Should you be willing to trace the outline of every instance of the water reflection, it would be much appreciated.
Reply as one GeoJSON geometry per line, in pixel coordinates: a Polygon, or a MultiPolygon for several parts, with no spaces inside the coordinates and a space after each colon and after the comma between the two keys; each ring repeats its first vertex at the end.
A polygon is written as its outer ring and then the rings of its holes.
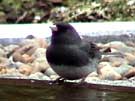
{"type": "Polygon", "coordinates": [[[108,92],[102,91],[92,90],[88,88],[71,87],[63,86],[47,86],[42,88],[22,87],[5,86],[1,86],[0,91],[0,101],[33,101],[44,101],[48,100],[63,101],[134,101],[135,99],[135,95],[134,93],[118,92],[108,92]]]}

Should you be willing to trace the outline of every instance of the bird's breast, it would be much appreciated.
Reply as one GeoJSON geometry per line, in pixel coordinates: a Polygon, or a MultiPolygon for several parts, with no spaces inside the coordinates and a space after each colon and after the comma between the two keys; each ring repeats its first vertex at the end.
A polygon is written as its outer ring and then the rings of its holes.
{"type": "Polygon", "coordinates": [[[82,66],[88,64],[89,60],[89,58],[88,54],[81,50],[76,46],[71,46],[67,45],[63,46],[58,45],[60,46],[51,46],[47,49],[47,53],[46,56],[47,54],[47,59],[49,63],[57,65],[65,65],[72,66],[70,65],[75,66],[79,66],[77,67],[82,66]]]}

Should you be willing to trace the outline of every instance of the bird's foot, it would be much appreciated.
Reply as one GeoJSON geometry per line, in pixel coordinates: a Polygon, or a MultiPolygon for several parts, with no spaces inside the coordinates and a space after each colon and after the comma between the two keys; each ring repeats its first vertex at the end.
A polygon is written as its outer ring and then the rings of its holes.
{"type": "Polygon", "coordinates": [[[81,79],[79,83],[80,84],[84,84],[85,82],[85,77],[81,79]]]}
{"type": "Polygon", "coordinates": [[[62,77],[61,77],[57,78],[57,79],[53,81],[53,83],[58,84],[64,83],[64,80],[66,80],[62,77]]]}

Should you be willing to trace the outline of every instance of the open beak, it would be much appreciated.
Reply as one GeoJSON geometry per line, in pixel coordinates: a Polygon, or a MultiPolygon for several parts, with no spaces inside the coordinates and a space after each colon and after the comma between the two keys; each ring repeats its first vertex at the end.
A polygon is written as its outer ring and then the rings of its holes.
{"type": "Polygon", "coordinates": [[[52,25],[54,26],[50,26],[50,29],[54,32],[58,31],[58,27],[57,29],[56,25],[52,25]]]}

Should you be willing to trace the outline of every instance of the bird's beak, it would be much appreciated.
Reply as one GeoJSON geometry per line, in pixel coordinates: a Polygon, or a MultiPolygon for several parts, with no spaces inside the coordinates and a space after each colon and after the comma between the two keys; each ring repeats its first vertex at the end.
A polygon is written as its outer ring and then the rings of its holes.
{"type": "Polygon", "coordinates": [[[50,29],[55,32],[59,30],[58,29],[57,26],[53,26],[55,25],[51,26],[50,25],[50,29]]]}

